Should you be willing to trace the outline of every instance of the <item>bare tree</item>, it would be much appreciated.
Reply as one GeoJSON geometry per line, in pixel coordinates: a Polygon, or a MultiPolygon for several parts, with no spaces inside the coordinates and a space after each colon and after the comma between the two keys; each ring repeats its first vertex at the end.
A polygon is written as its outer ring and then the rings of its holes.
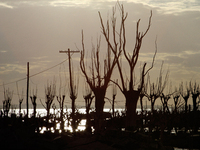
{"type": "Polygon", "coordinates": [[[198,107],[197,102],[197,97],[198,97],[200,93],[199,84],[198,86],[196,82],[194,83],[193,84],[190,80],[190,85],[189,83],[191,94],[192,94],[193,106],[193,111],[196,112],[198,107]]]}
{"type": "Polygon", "coordinates": [[[21,95],[19,94],[18,85],[16,81],[17,91],[17,92],[19,100],[19,114],[21,117],[21,107],[24,97],[24,92],[22,88],[22,92],[21,95]]]}
{"type": "Polygon", "coordinates": [[[170,113],[169,107],[168,106],[168,102],[171,97],[174,93],[173,91],[172,93],[172,84],[170,81],[170,83],[167,90],[163,91],[163,92],[160,97],[161,99],[161,100],[163,107],[163,112],[166,113],[164,112],[170,113]]]}
{"type": "Polygon", "coordinates": [[[34,95],[30,96],[33,107],[33,116],[35,119],[36,115],[36,109],[37,105],[36,101],[37,97],[37,87],[35,92],[33,89],[33,94],[34,95]]]}
{"type": "Polygon", "coordinates": [[[116,51],[117,54],[113,57],[111,57],[111,50],[108,46],[107,53],[107,57],[108,58],[104,59],[104,64],[101,64],[100,62],[100,58],[99,54],[100,50],[100,42],[101,40],[99,38],[96,48],[96,50],[94,46],[92,48],[91,60],[91,64],[90,69],[89,67],[90,72],[86,71],[89,69],[86,67],[85,60],[85,48],[84,43],[83,30],[82,32],[82,48],[80,62],[80,66],[81,70],[85,77],[86,81],[90,87],[94,94],[95,98],[95,109],[96,113],[95,126],[95,132],[100,132],[102,128],[103,116],[103,110],[105,102],[104,98],[105,98],[106,91],[115,65],[121,52],[118,52],[116,51]],[[103,69],[102,68],[101,66],[103,66],[103,69]],[[103,70],[103,74],[102,71],[103,70]]]}
{"type": "Polygon", "coordinates": [[[197,133],[199,128],[198,123],[198,119],[197,115],[199,114],[196,113],[198,108],[197,97],[199,97],[200,93],[199,85],[196,83],[196,80],[193,84],[190,80],[190,85],[189,83],[191,94],[192,94],[193,106],[193,113],[194,111],[192,118],[193,116],[192,122],[193,120],[193,130],[196,134],[197,133]]]}
{"type": "Polygon", "coordinates": [[[177,87],[175,87],[175,90],[173,95],[174,103],[174,111],[176,114],[178,110],[183,104],[183,103],[180,98],[181,95],[180,90],[180,86],[178,91],[177,87]]]}
{"type": "Polygon", "coordinates": [[[134,127],[136,124],[136,111],[137,103],[140,93],[141,92],[144,85],[144,79],[147,73],[153,68],[156,52],[155,53],[153,59],[152,66],[146,71],[145,72],[146,63],[143,64],[140,80],[140,84],[136,90],[134,88],[135,84],[134,75],[134,71],[138,60],[139,54],[143,39],[149,30],[151,25],[151,23],[152,11],[149,19],[149,23],[145,32],[139,32],[139,27],[140,19],[137,21],[135,45],[133,48],[132,54],[128,53],[126,47],[126,39],[125,22],[127,18],[128,14],[124,12],[124,9],[123,4],[117,3],[117,4],[120,14],[120,26],[119,31],[116,31],[116,19],[115,15],[116,11],[116,8],[113,8],[113,13],[111,19],[112,35],[112,39],[113,41],[111,43],[110,34],[109,21],[107,21],[107,23],[106,28],[104,24],[100,12],[99,14],[101,22],[102,32],[110,49],[111,49],[114,55],[117,56],[118,52],[123,51],[125,58],[128,63],[129,69],[129,80],[126,76],[125,78],[122,72],[122,66],[119,61],[119,59],[117,59],[117,63],[118,69],[120,75],[121,83],[121,87],[120,85],[116,83],[116,84],[124,95],[126,100],[126,126],[129,127],[134,127]],[[124,82],[128,80],[128,83],[124,82]]]}
{"type": "MultiPolygon", "coordinates": [[[[146,82],[145,80],[146,84],[145,82],[144,85],[141,91],[139,97],[140,99],[141,111],[142,116],[144,111],[143,106],[143,99],[146,95],[148,86],[148,79],[150,78],[147,78],[146,82]]],[[[149,76],[148,75],[148,77],[149,77],[149,76]]]]}
{"type": "Polygon", "coordinates": [[[92,91],[88,85],[89,84],[85,83],[85,86],[83,94],[83,98],[85,99],[86,113],[86,131],[90,133],[91,133],[91,120],[89,112],[91,108],[90,109],[92,102],[92,101],[94,97],[93,95],[92,97],[92,91]]]}
{"type": "Polygon", "coordinates": [[[57,100],[59,104],[60,110],[60,129],[63,130],[64,130],[64,125],[63,114],[64,106],[65,94],[60,95],[62,94],[60,92],[59,96],[56,96],[57,100]]]}
{"type": "MultiPolygon", "coordinates": [[[[53,101],[56,94],[56,85],[55,80],[54,78],[53,82],[47,82],[47,86],[45,88],[45,99],[46,107],[42,102],[40,98],[41,103],[46,110],[47,112],[46,120],[47,124],[48,127],[49,120],[50,116],[50,109],[53,101]]],[[[48,130],[50,129],[47,127],[47,131],[48,130]]]]}
{"type": "Polygon", "coordinates": [[[60,83],[59,91],[59,95],[57,96],[56,97],[59,104],[60,110],[60,128],[63,132],[64,128],[64,117],[63,119],[64,111],[63,113],[64,109],[64,103],[66,95],[65,96],[66,90],[66,85],[65,83],[63,87],[62,84],[60,73],[59,75],[60,83]]]}
{"type": "Polygon", "coordinates": [[[4,86],[4,95],[3,106],[4,116],[8,116],[9,111],[11,106],[11,103],[13,95],[13,91],[10,91],[8,87],[7,91],[4,86]]]}
{"type": "Polygon", "coordinates": [[[156,100],[160,97],[164,90],[168,81],[169,73],[169,71],[167,71],[165,76],[163,80],[163,61],[161,67],[160,71],[159,76],[154,84],[154,81],[152,84],[149,76],[149,81],[148,79],[150,88],[149,94],[147,93],[146,92],[146,96],[151,103],[151,111],[154,112],[154,107],[156,100]]]}
{"type": "Polygon", "coordinates": [[[132,54],[128,53],[126,47],[126,41],[125,22],[127,18],[128,14],[124,12],[124,8],[123,5],[118,2],[117,5],[119,9],[120,15],[120,27],[119,31],[116,31],[116,19],[115,15],[116,11],[116,8],[113,8],[113,13],[111,19],[112,35],[112,39],[113,41],[111,43],[110,34],[109,21],[107,21],[107,25],[105,26],[102,19],[100,12],[99,14],[101,23],[102,31],[103,34],[109,47],[112,51],[115,56],[118,56],[119,52],[122,50],[124,54],[125,58],[128,63],[129,69],[129,79],[126,78],[122,72],[122,66],[119,61],[119,59],[117,59],[117,65],[121,80],[121,87],[117,82],[116,84],[124,95],[126,100],[126,126],[129,127],[134,127],[136,124],[136,108],[138,99],[144,85],[144,79],[146,75],[153,67],[156,51],[153,58],[153,62],[151,67],[146,71],[145,72],[146,63],[143,64],[142,71],[140,80],[140,84],[136,90],[134,88],[135,84],[134,79],[134,71],[138,60],[139,54],[143,39],[149,30],[151,25],[152,11],[149,19],[149,23],[145,32],[139,32],[139,27],[140,19],[137,21],[135,45],[133,48],[132,54]],[[128,80],[128,83],[124,82],[128,80]]]}
{"type": "Polygon", "coordinates": [[[160,96],[163,107],[163,112],[165,113],[167,109],[167,112],[170,113],[170,111],[168,105],[168,101],[171,97],[172,94],[166,94],[162,93],[161,96],[160,96]]]}
{"type": "Polygon", "coordinates": [[[183,98],[185,102],[185,113],[187,113],[187,110],[188,106],[187,105],[190,94],[190,90],[188,86],[187,87],[187,82],[186,84],[186,88],[185,86],[186,90],[185,92],[183,86],[183,81],[180,86],[180,93],[183,98]]]}
{"type": "MultiPolygon", "coordinates": [[[[112,117],[115,117],[115,100],[117,92],[117,88],[116,84],[113,84],[112,87],[112,117]]],[[[117,81],[116,82],[117,84],[117,81]]]]}

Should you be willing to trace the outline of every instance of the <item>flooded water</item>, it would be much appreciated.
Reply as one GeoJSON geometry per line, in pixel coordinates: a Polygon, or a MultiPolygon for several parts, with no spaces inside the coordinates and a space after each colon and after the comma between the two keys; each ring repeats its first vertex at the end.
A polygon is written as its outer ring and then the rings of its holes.
{"type": "MultiPolygon", "coordinates": [[[[36,116],[38,117],[42,117],[46,116],[47,112],[46,109],[36,109],[36,116]]],[[[78,126],[77,131],[81,131],[85,130],[86,126],[85,128],[86,123],[86,119],[82,119],[78,126]]],[[[72,132],[72,128],[69,123],[67,119],[64,124],[64,129],[65,131],[69,131],[72,132]]],[[[53,110],[54,109],[50,109],[50,113],[56,115],[54,116],[59,117],[59,109],[53,110]]],[[[85,109],[81,108],[82,109],[78,109],[78,112],[82,114],[86,114],[85,109]]],[[[13,110],[12,111],[11,109],[10,114],[12,113],[16,113],[15,114],[19,115],[19,110],[17,109],[13,110]]],[[[59,130],[60,134],[61,132],[60,128],[60,124],[58,121],[56,125],[56,130],[59,130]]],[[[40,127],[39,130],[40,128],[40,133],[44,133],[45,130],[46,132],[46,127],[40,127]]],[[[29,109],[29,117],[31,117],[33,113],[33,109],[29,109]]],[[[69,115],[71,113],[71,109],[66,109],[68,110],[64,110],[64,113],[68,113],[69,115]]],[[[26,109],[22,109],[21,112],[23,115],[23,116],[25,115],[27,110],[26,109]]],[[[114,111],[118,111],[120,114],[122,110],[123,112],[123,109],[117,109],[114,111]]],[[[109,109],[104,109],[105,112],[111,112],[111,110],[109,109]]],[[[55,132],[52,126],[51,131],[54,132],[55,132]]]]}
{"type": "MultiPolygon", "coordinates": [[[[86,119],[82,119],[79,124],[76,131],[81,131],[85,130],[86,126],[86,119]]],[[[42,117],[46,116],[47,112],[46,109],[37,109],[36,112],[36,117],[42,117]]],[[[64,123],[64,130],[70,132],[72,132],[72,126],[71,128],[70,124],[66,118],[66,121],[64,123]]],[[[60,129],[60,124],[57,120],[56,126],[54,129],[52,126],[51,131],[52,133],[57,132],[61,133],[62,131],[60,129]]],[[[59,109],[54,110],[52,109],[51,108],[50,113],[55,115],[58,119],[59,117],[59,109]]],[[[19,110],[17,109],[12,109],[14,110],[10,110],[9,115],[12,115],[10,114],[15,113],[18,117],[19,115],[19,110]]],[[[39,129],[40,133],[44,133],[47,130],[46,127],[40,127],[39,129]]],[[[78,112],[82,114],[86,114],[85,109],[81,108],[82,109],[78,109],[78,112]]],[[[33,109],[29,109],[29,118],[31,117],[33,113],[33,109]]],[[[69,114],[71,113],[71,109],[65,109],[64,112],[65,113],[69,114]]],[[[189,150],[191,149],[187,149],[174,147],[174,150],[189,150]]],[[[23,115],[24,117],[26,114],[26,109],[22,109],[21,112],[23,115]]],[[[120,115],[123,110],[124,112],[124,109],[115,109],[115,111],[118,111],[120,115]]],[[[112,112],[111,109],[104,109],[104,112],[112,112]]],[[[171,133],[175,134],[175,129],[172,129],[171,133]]],[[[138,109],[137,110],[140,114],[140,109],[138,109]]],[[[124,127],[122,130],[123,131],[125,131],[124,127]]],[[[93,127],[92,130],[94,131],[93,127]]],[[[148,109],[147,111],[149,111],[148,109]]],[[[147,128],[146,130],[148,130],[147,128]]]]}

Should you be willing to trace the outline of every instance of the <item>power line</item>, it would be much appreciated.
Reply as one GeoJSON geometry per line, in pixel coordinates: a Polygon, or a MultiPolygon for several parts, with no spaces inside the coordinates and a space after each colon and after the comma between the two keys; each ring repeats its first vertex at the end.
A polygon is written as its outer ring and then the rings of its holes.
{"type": "Polygon", "coordinates": [[[66,61],[68,60],[68,58],[63,61],[59,63],[58,64],[44,70],[35,74],[28,76],[31,77],[32,77],[42,73],[49,70],[54,68],[60,65],[66,61]]]}
{"type": "MultiPolygon", "coordinates": [[[[68,58],[63,61],[51,67],[39,72],[29,76],[30,77],[32,77],[42,73],[56,67],[60,65],[66,61],[68,60],[68,58]]],[[[12,82],[10,82],[3,84],[0,85],[1,86],[12,84],[23,80],[28,79],[26,77],[12,82]]]]}

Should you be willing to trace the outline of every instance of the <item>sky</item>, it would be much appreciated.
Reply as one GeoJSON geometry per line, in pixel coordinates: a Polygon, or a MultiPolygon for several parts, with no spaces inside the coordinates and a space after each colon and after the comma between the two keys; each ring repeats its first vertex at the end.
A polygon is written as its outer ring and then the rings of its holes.
{"type": "MultiPolygon", "coordinates": [[[[105,22],[112,13],[112,9],[116,4],[115,0],[28,0],[0,0],[0,104],[4,99],[3,93],[4,88],[14,92],[12,102],[14,107],[18,108],[18,92],[24,91],[24,99],[23,104],[25,104],[26,96],[26,86],[27,62],[29,62],[30,68],[30,91],[29,95],[33,95],[33,90],[37,89],[38,103],[40,103],[39,99],[44,102],[45,98],[44,90],[46,85],[55,78],[58,91],[61,80],[63,85],[68,81],[68,64],[67,55],[59,52],[61,50],[81,50],[81,32],[83,29],[84,35],[84,40],[88,55],[90,53],[92,43],[96,43],[97,39],[100,35],[102,39],[101,46],[101,54],[105,57],[105,42],[101,33],[100,20],[99,21],[98,10],[101,14],[105,22]]],[[[134,44],[136,23],[141,18],[139,31],[144,32],[147,27],[151,9],[153,14],[150,29],[148,33],[144,38],[142,45],[140,56],[138,64],[148,62],[148,68],[151,64],[152,58],[155,51],[155,39],[157,44],[157,54],[154,68],[150,71],[153,81],[158,77],[161,64],[164,60],[164,74],[168,68],[170,72],[169,80],[172,84],[173,88],[181,83],[190,81],[199,83],[200,67],[200,29],[200,0],[181,0],[177,1],[173,0],[142,0],[127,0],[118,2],[124,5],[125,12],[128,12],[128,17],[126,21],[127,51],[130,52],[134,44]]],[[[80,54],[75,52],[72,56],[75,75],[79,80],[79,89],[77,101],[77,106],[83,106],[83,93],[84,77],[79,68],[79,62],[80,54]]],[[[125,105],[123,96],[118,89],[117,96],[118,106],[125,105]]],[[[68,97],[65,104],[70,108],[70,99],[68,97]]],[[[110,87],[106,96],[111,99],[110,87]]],[[[116,71],[112,78],[117,78],[116,71]]],[[[110,106],[107,100],[105,105],[110,106]]],[[[124,70],[128,69],[125,66],[124,70]]]]}

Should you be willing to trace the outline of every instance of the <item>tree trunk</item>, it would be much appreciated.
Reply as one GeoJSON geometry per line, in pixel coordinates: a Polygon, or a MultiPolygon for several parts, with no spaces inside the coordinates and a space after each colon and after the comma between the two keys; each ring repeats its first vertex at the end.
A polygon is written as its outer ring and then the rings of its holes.
{"type": "Polygon", "coordinates": [[[47,108],[47,113],[46,122],[46,126],[48,132],[49,130],[49,118],[50,112],[50,108],[47,108]]]}
{"type": "Polygon", "coordinates": [[[185,113],[187,113],[187,101],[189,100],[185,100],[185,113]]]}
{"type": "Polygon", "coordinates": [[[22,102],[19,102],[19,114],[21,114],[21,106],[22,102]]]}
{"type": "Polygon", "coordinates": [[[115,109],[114,105],[115,99],[115,95],[113,95],[112,104],[112,116],[114,119],[115,115],[115,109]]]}
{"type": "Polygon", "coordinates": [[[136,126],[136,120],[137,116],[136,112],[137,104],[139,98],[139,94],[141,94],[137,91],[131,90],[133,91],[128,91],[124,93],[126,100],[126,129],[134,129],[136,126]]]}
{"type": "Polygon", "coordinates": [[[60,119],[60,123],[61,121],[60,126],[60,128],[63,132],[64,130],[64,126],[63,113],[63,106],[61,106],[60,119]]]}
{"type": "Polygon", "coordinates": [[[193,111],[196,112],[197,110],[197,105],[196,100],[198,95],[194,94],[192,97],[193,101],[193,111]]]}
{"type": "Polygon", "coordinates": [[[86,131],[89,133],[91,133],[91,120],[90,116],[89,111],[90,110],[89,99],[85,100],[87,101],[86,104],[86,131]]]}
{"type": "Polygon", "coordinates": [[[142,102],[143,97],[140,97],[140,101],[141,109],[141,113],[142,115],[144,110],[143,109],[143,100],[142,102]]]}
{"type": "Polygon", "coordinates": [[[35,119],[36,115],[36,108],[37,104],[36,103],[33,105],[34,109],[33,116],[35,119]]]}
{"type": "Polygon", "coordinates": [[[107,90],[97,89],[98,90],[94,91],[95,99],[95,108],[96,112],[95,119],[95,133],[100,133],[103,129],[103,122],[104,120],[103,115],[103,111],[105,102],[104,99],[106,91],[107,90]]]}
{"type": "Polygon", "coordinates": [[[151,108],[152,114],[154,111],[155,100],[151,100],[151,108]]]}
{"type": "Polygon", "coordinates": [[[75,99],[72,99],[72,112],[71,116],[72,120],[72,129],[74,133],[76,129],[76,122],[75,118],[76,120],[75,115],[75,99]]]}

